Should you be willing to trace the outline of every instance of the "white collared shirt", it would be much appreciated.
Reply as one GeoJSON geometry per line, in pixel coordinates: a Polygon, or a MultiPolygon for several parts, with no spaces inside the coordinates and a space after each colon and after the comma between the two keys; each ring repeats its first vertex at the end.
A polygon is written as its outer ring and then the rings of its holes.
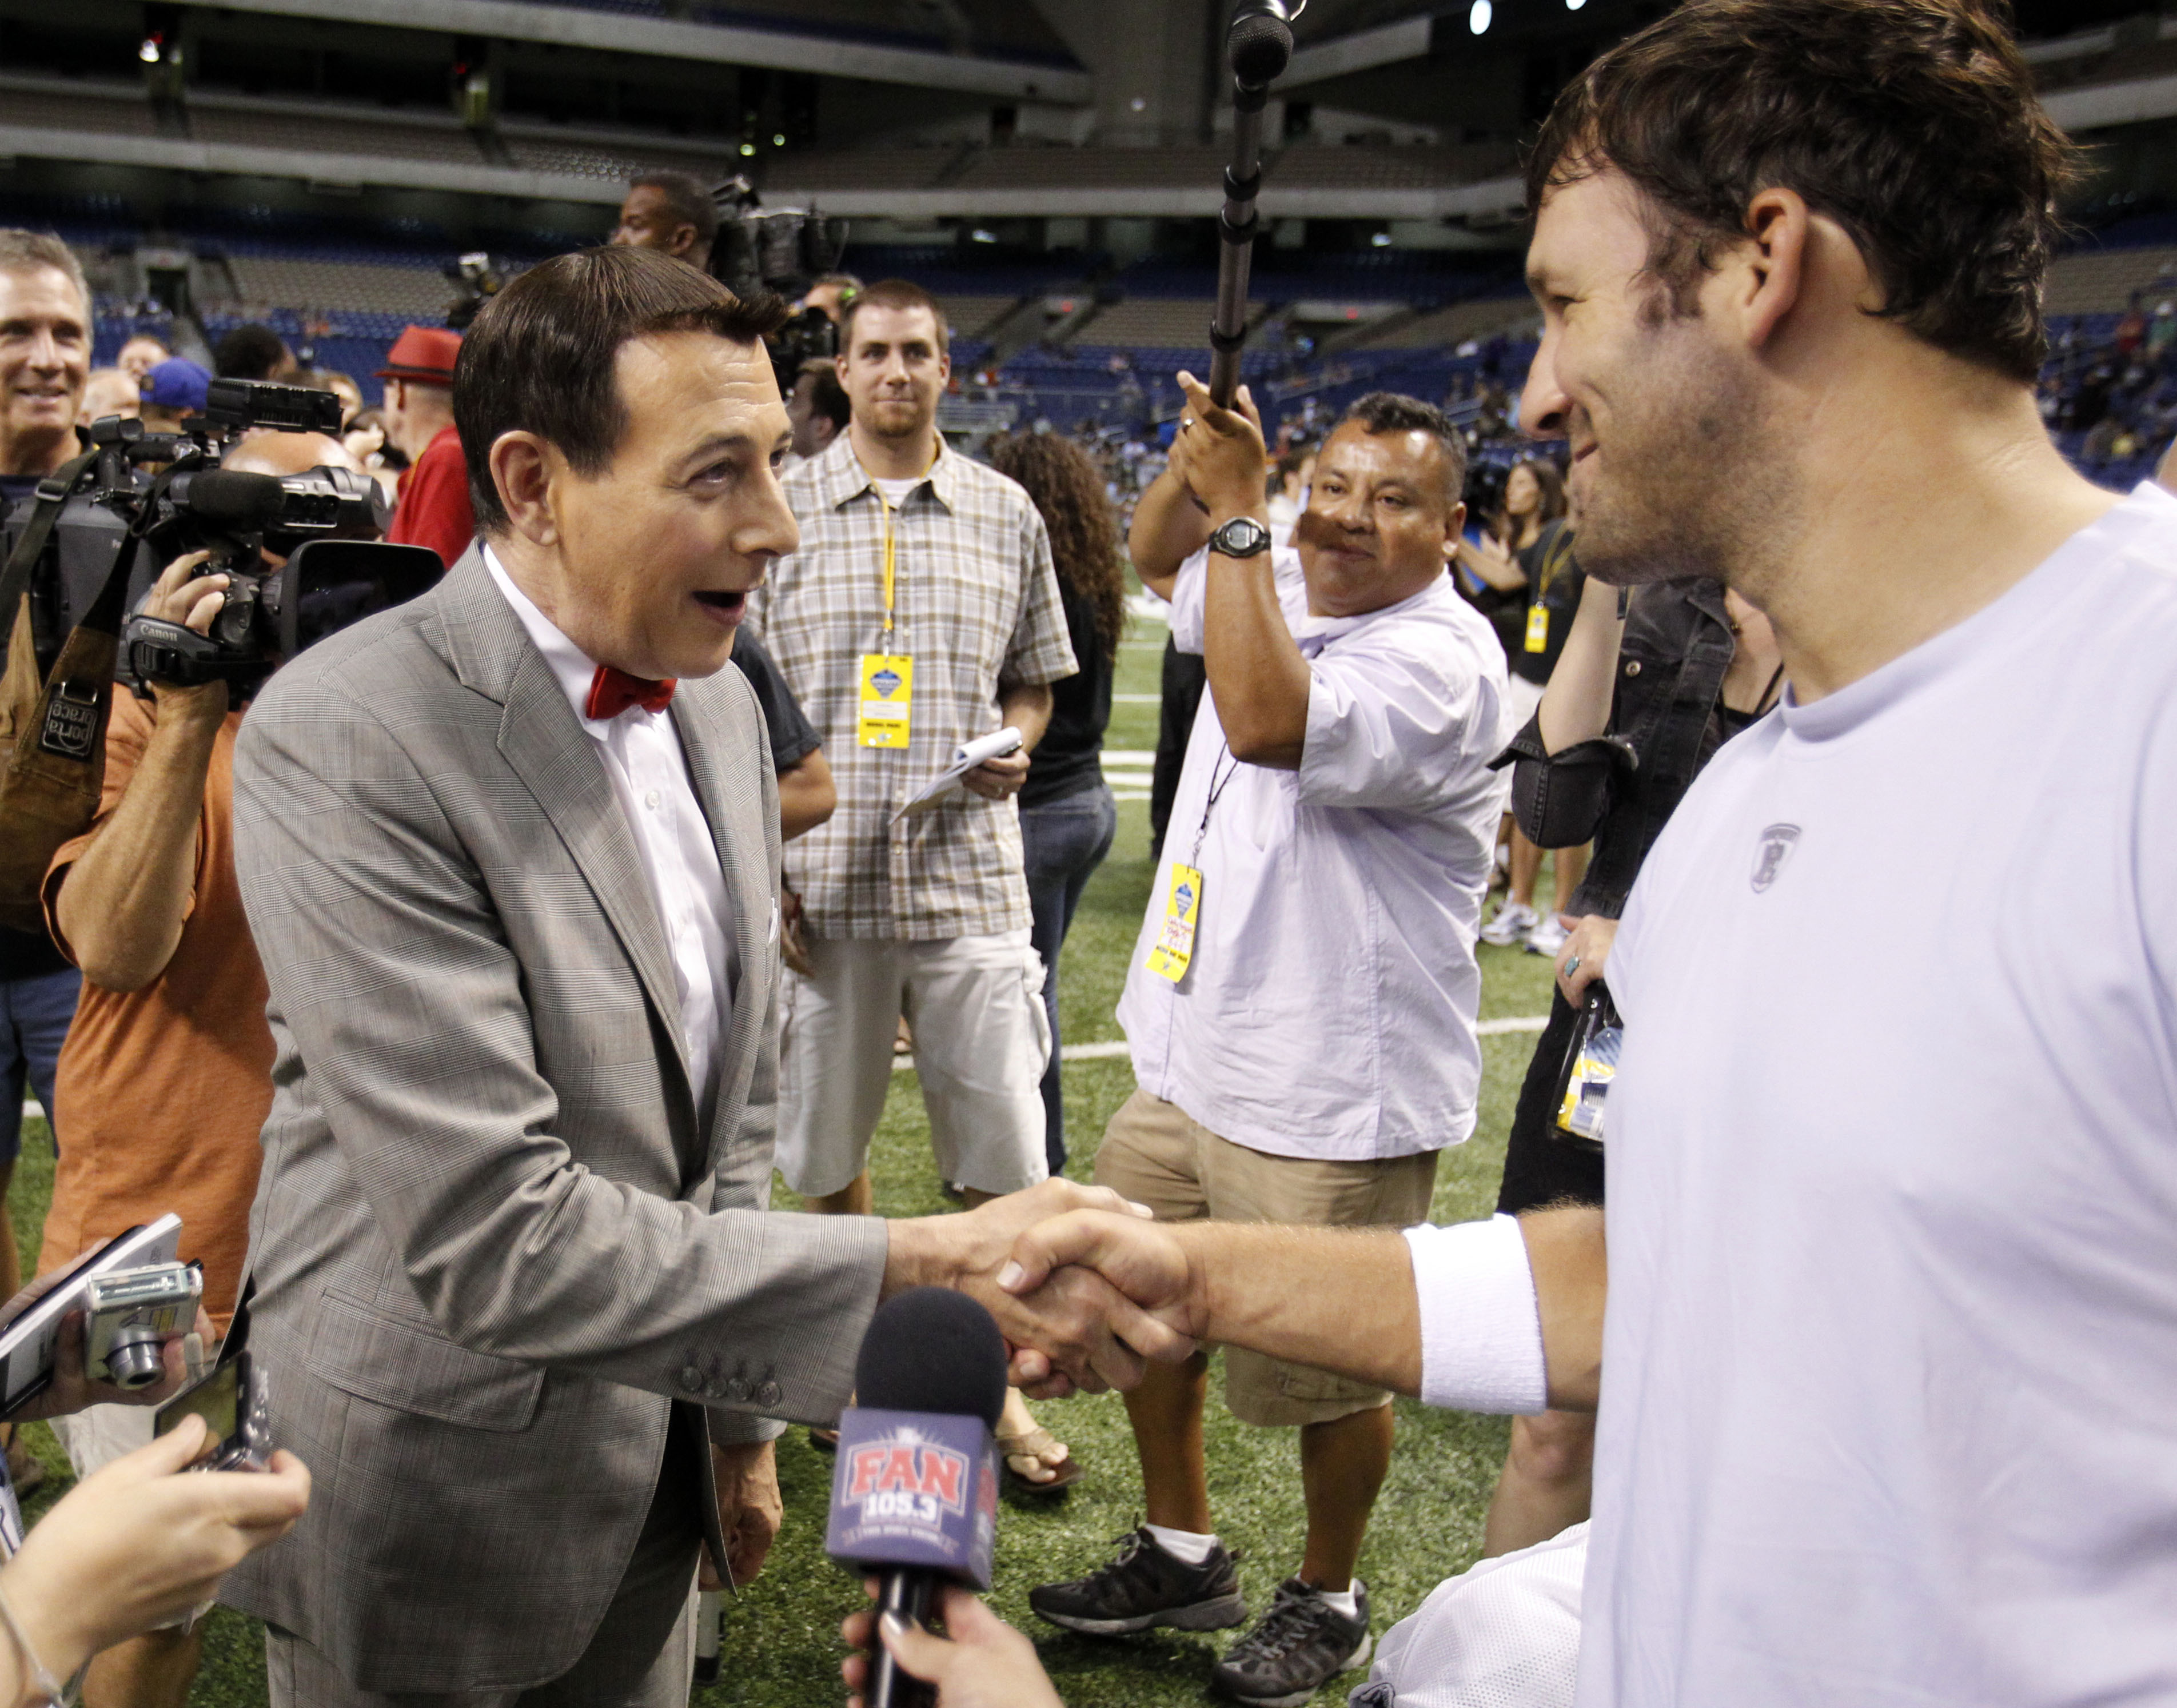
{"type": "MultiPolygon", "coordinates": [[[[1492,629],[1443,578],[1397,605],[1346,619],[1309,616],[1298,554],[1280,547],[1272,555],[1281,607],[1312,674],[1303,756],[1296,772],[1236,761],[1229,753],[1212,695],[1205,693],[1191,739],[1152,899],[1118,1011],[1139,1083],[1228,1141],[1273,1154],[1339,1160],[1389,1158],[1437,1149],[1471,1134],[1481,1076],[1476,940],[1507,782],[1486,766],[1501,749],[1505,663],[1492,629]],[[1203,874],[1192,959],[1177,985],[1143,966],[1163,924],[1175,861],[1203,874]]],[[[1181,652],[1203,649],[1206,553],[1183,565],[1173,592],[1172,637],[1181,652]]]]}
{"type": "Polygon", "coordinates": [[[729,908],[720,859],[692,783],[670,709],[652,713],[634,705],[611,719],[593,720],[584,715],[597,666],[543,614],[512,581],[488,543],[482,550],[487,569],[554,674],[585,731],[597,743],[616,797],[634,837],[671,958],[699,1116],[707,1128],[715,1106],[717,1067],[730,1010],[734,968],[729,908]]]}

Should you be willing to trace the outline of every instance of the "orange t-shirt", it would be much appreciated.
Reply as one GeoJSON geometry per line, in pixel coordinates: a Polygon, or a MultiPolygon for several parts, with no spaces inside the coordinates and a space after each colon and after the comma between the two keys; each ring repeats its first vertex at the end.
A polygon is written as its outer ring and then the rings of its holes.
{"type": "MultiPolygon", "coordinates": [[[[268,988],[248,926],[232,858],[232,756],[242,712],[230,712],[214,744],[198,823],[194,886],[179,941],[165,972],[141,990],[121,994],[86,983],[57,1068],[55,1126],[64,1135],[40,1258],[41,1273],[59,1268],[91,1245],[170,1210],[183,1218],[179,1256],[204,1264],[205,1306],[223,1332],[239,1285],[260,1160],[260,1130],[270,1107],[274,1045],[266,1018],[268,988]]],[[[74,959],[57,921],[55,904],[65,872],[117,807],[155,728],[156,708],[119,687],[107,735],[103,796],[93,830],[57,851],[43,888],[46,916],[55,941],[74,959]]]]}

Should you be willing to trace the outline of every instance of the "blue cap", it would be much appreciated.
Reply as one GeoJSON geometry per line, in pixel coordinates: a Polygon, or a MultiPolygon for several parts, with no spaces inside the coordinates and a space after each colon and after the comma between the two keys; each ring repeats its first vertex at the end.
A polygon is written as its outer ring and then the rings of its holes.
{"type": "Polygon", "coordinates": [[[144,404],[163,408],[200,412],[204,409],[212,374],[203,366],[185,357],[172,357],[151,368],[145,378],[140,396],[144,404]]]}

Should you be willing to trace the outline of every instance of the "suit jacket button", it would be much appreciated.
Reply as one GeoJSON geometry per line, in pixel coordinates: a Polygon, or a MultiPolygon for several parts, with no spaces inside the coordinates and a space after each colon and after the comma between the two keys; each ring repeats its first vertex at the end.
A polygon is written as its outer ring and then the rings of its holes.
{"type": "Polygon", "coordinates": [[[700,1396],[704,1391],[704,1379],[701,1371],[691,1365],[684,1367],[678,1376],[679,1384],[684,1392],[700,1396]]]}
{"type": "Polygon", "coordinates": [[[778,1404],[783,1397],[782,1389],[775,1381],[766,1380],[756,1389],[755,1399],[758,1404],[767,1406],[778,1404]]]}
{"type": "Polygon", "coordinates": [[[726,1397],[734,1403],[745,1403],[750,1398],[750,1385],[745,1378],[737,1376],[726,1384],[726,1397]]]}

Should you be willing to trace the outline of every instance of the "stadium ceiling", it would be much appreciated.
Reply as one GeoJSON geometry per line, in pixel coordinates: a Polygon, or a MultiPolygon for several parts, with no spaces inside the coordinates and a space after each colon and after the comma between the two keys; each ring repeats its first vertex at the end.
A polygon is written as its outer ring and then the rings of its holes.
{"type": "Polygon", "coordinates": [[[360,11],[352,0],[221,0],[217,9],[371,25],[729,66],[798,71],[1021,101],[1079,104],[1093,98],[1094,81],[1085,71],[989,52],[952,52],[875,42],[821,32],[690,21],[520,0],[377,0],[360,11]]]}

